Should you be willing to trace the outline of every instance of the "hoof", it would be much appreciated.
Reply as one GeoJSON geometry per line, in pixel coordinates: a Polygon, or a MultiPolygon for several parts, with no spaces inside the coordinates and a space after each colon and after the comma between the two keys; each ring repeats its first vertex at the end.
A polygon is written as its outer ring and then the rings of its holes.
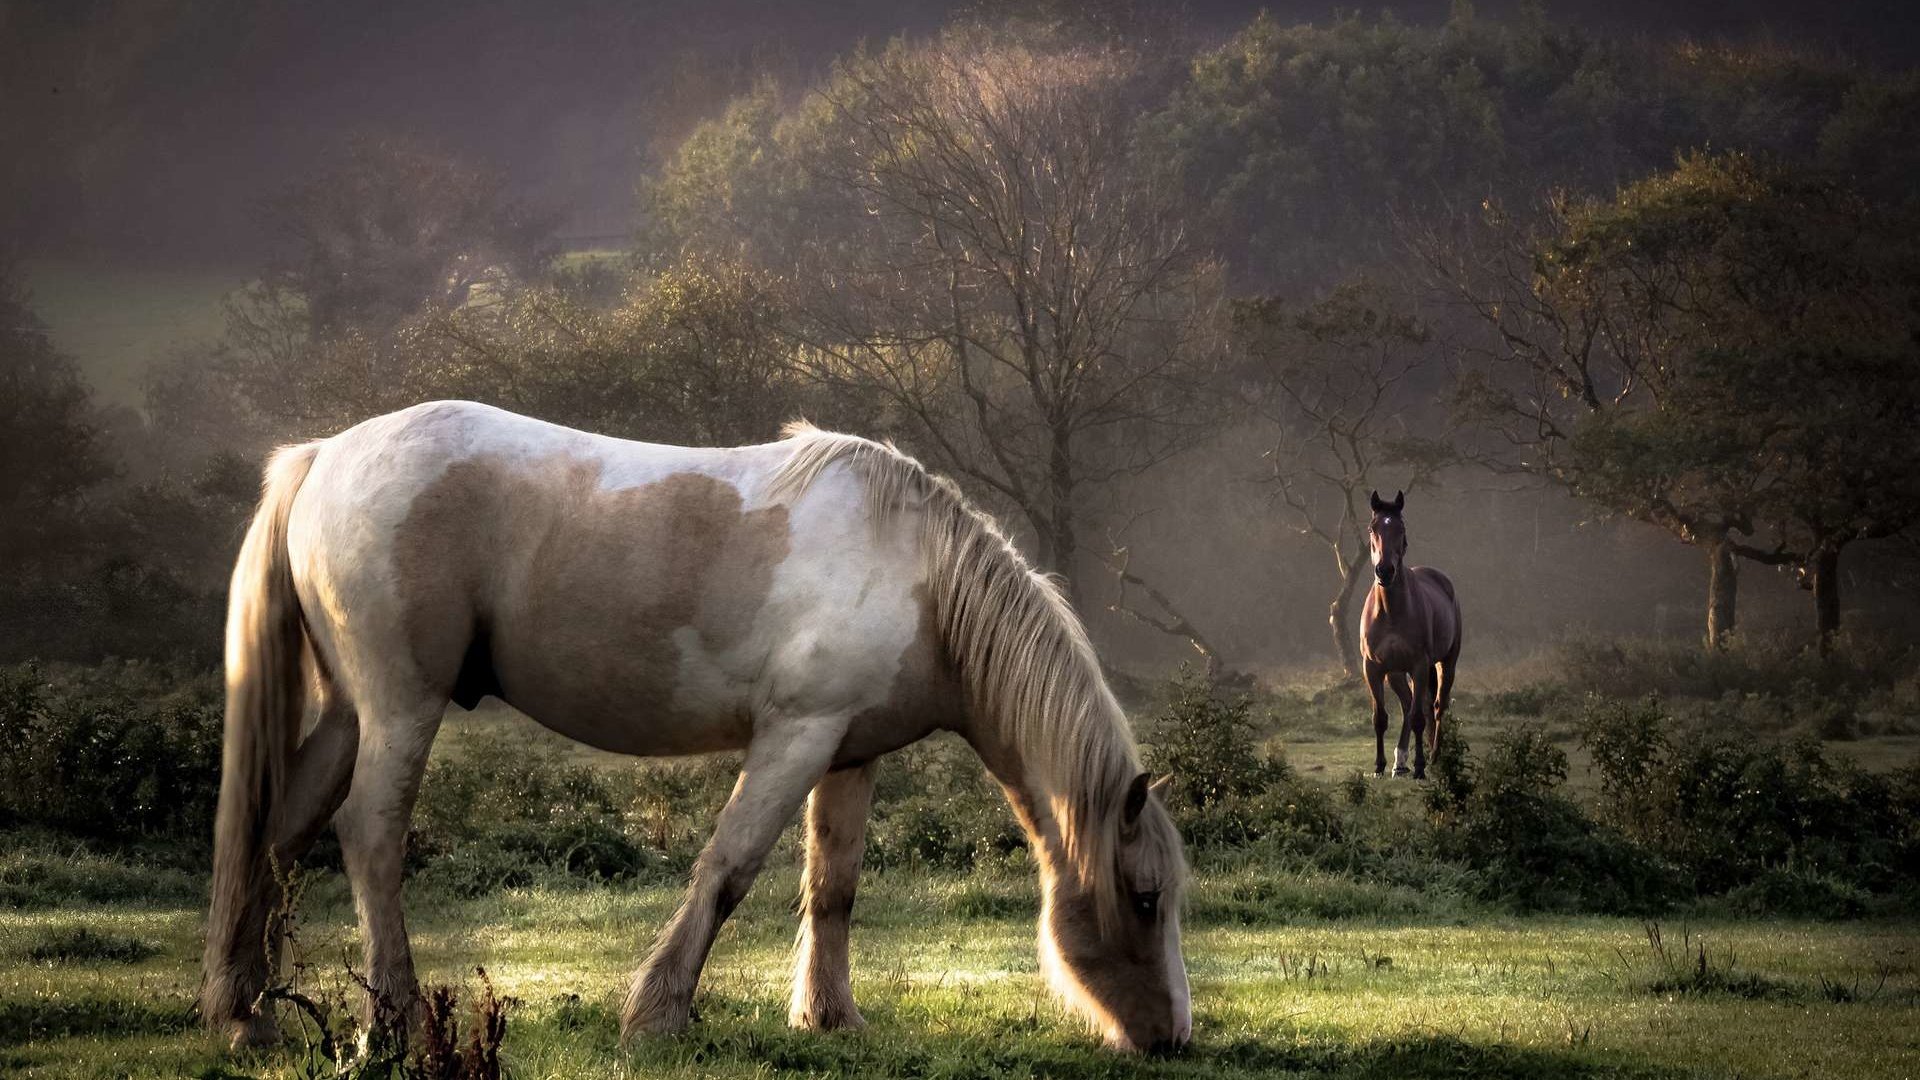
{"type": "Polygon", "coordinates": [[[1425,770],[1416,770],[1413,774],[1413,779],[1417,781],[1423,781],[1427,779],[1425,770]]]}
{"type": "Polygon", "coordinates": [[[691,1008],[684,1005],[658,1005],[631,1013],[624,1018],[622,1025],[622,1040],[640,1036],[667,1036],[680,1034],[688,1028],[691,1020],[691,1008]]]}
{"type": "Polygon", "coordinates": [[[1384,779],[1387,774],[1384,766],[1378,766],[1372,775],[1374,779],[1384,779]]]}
{"type": "Polygon", "coordinates": [[[836,1030],[857,1031],[865,1029],[866,1021],[856,1008],[849,1004],[843,1007],[825,1008],[812,1010],[796,1009],[789,1013],[789,1023],[792,1028],[819,1031],[832,1031],[836,1030]]]}
{"type": "MultiPolygon", "coordinates": [[[[1410,770],[1403,766],[1394,768],[1393,777],[1397,779],[1404,778],[1409,775],[1410,770]]],[[[1421,777],[1416,776],[1416,779],[1421,777]]]]}
{"type": "Polygon", "coordinates": [[[277,1046],[282,1042],[282,1034],[271,1011],[257,1012],[248,1018],[231,1020],[225,1027],[231,1052],[239,1052],[267,1049],[277,1046]]]}

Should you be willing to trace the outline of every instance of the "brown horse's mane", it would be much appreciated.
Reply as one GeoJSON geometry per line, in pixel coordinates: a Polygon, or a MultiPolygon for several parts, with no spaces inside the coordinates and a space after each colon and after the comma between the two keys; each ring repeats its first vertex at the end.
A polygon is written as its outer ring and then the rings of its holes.
{"type": "MultiPolygon", "coordinates": [[[[1105,680],[1086,630],[1053,578],[1033,569],[989,516],[973,507],[952,481],[934,474],[893,446],[796,422],[782,431],[794,448],[771,481],[770,493],[778,499],[799,496],[828,466],[841,462],[863,480],[876,527],[909,511],[920,513],[922,559],[944,643],[978,719],[995,726],[1007,744],[1020,748],[1023,764],[1052,808],[1066,858],[1082,885],[1094,898],[1103,923],[1120,917],[1123,907],[1114,868],[1125,789],[1142,768],[1130,725],[1105,680]]],[[[1178,837],[1164,815],[1157,815],[1152,835],[1143,835],[1141,857],[1155,861],[1169,887],[1178,884],[1184,868],[1178,837]]]]}

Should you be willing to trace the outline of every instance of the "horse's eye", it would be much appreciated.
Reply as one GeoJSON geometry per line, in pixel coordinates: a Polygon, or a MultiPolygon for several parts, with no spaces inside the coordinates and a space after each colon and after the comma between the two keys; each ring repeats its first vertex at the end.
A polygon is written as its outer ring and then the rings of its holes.
{"type": "Polygon", "coordinates": [[[1133,905],[1136,912],[1142,919],[1150,920],[1156,915],[1159,898],[1159,893],[1154,891],[1135,893],[1133,897],[1133,905]]]}

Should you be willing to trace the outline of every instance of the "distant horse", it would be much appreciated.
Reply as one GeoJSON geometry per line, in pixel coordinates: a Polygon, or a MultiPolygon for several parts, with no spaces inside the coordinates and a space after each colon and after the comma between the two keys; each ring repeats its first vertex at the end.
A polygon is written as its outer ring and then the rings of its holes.
{"type": "Polygon", "coordinates": [[[1389,681],[1402,706],[1403,721],[1395,755],[1394,776],[1404,775],[1410,729],[1414,743],[1413,778],[1424,779],[1428,757],[1437,749],[1441,722],[1449,707],[1461,643],[1461,614],[1451,579],[1435,568],[1403,565],[1408,540],[1403,516],[1404,492],[1389,504],[1375,492],[1370,493],[1371,520],[1368,535],[1375,583],[1369,591],[1363,611],[1361,637],[1366,682],[1374,706],[1373,719],[1376,736],[1376,776],[1386,773],[1385,738],[1388,720],[1381,684],[1389,681]]]}
{"type": "Polygon", "coordinates": [[[789,1023],[814,1029],[863,1027],[850,991],[848,933],[877,758],[943,728],[967,738],[999,783],[1030,840],[1043,886],[1039,946],[1051,984],[1114,1048],[1140,1050],[1185,1044],[1192,1025],[1179,922],[1185,866],[1179,837],[1070,605],[953,486],[887,446],[794,424],[777,444],[711,450],[642,444],[574,431],[472,403],[426,403],[275,454],[233,575],[226,646],[227,716],[202,1014],[243,1044],[278,1036],[255,1002],[278,958],[267,920],[280,895],[271,866],[297,859],[331,818],[355,895],[370,992],[403,1007],[418,996],[401,906],[403,850],[415,796],[444,708],[494,694],[558,732],[611,752],[667,756],[744,748],[745,764],[676,914],[631,982],[622,1035],[681,1031],[717,929],[747,892],[779,834],[806,801],[807,849],[789,1023]],[[300,737],[309,685],[318,720],[300,737]]]}

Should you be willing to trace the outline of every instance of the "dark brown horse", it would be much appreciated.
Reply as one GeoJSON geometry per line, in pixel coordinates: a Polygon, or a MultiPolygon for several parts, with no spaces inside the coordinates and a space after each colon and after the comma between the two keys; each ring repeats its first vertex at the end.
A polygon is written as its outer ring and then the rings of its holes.
{"type": "Polygon", "coordinates": [[[1372,516],[1368,534],[1375,580],[1365,603],[1360,630],[1366,682],[1374,707],[1373,718],[1376,737],[1376,776],[1386,771],[1385,742],[1388,716],[1381,689],[1389,681],[1402,706],[1403,721],[1395,757],[1394,776],[1405,775],[1409,729],[1414,739],[1413,778],[1424,779],[1427,759],[1437,747],[1441,721],[1448,710],[1461,642],[1461,616],[1452,581],[1437,568],[1403,565],[1408,539],[1403,518],[1404,492],[1389,503],[1370,493],[1372,516]]]}

